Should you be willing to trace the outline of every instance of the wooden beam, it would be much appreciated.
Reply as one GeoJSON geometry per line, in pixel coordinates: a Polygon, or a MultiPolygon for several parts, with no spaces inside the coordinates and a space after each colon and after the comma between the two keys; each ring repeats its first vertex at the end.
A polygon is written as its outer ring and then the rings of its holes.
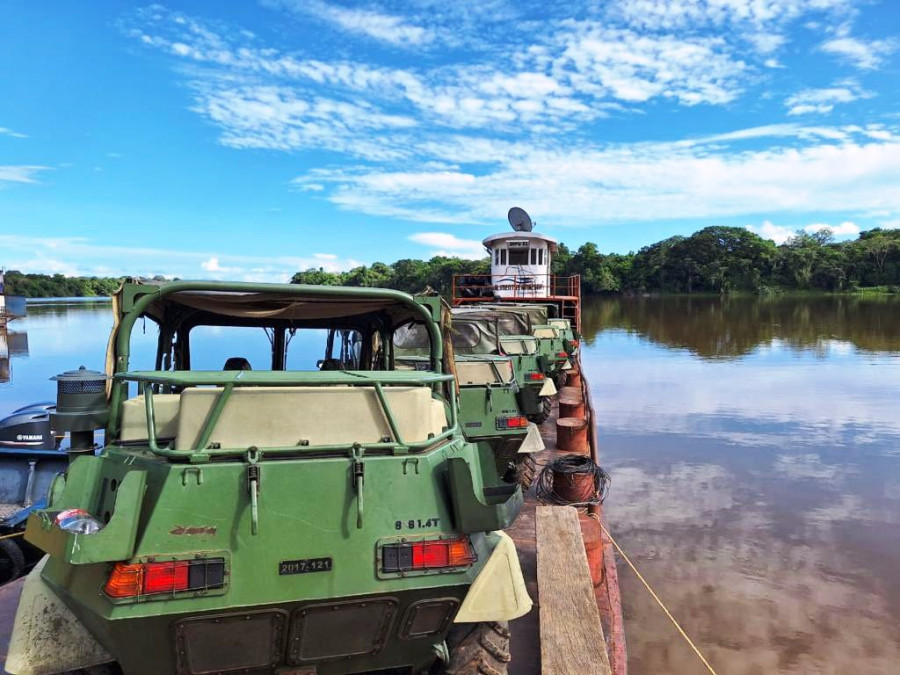
{"type": "Polygon", "coordinates": [[[542,674],[547,675],[610,675],[611,671],[599,612],[595,598],[577,512],[573,507],[541,506],[536,508],[537,569],[540,617],[542,674]]]}

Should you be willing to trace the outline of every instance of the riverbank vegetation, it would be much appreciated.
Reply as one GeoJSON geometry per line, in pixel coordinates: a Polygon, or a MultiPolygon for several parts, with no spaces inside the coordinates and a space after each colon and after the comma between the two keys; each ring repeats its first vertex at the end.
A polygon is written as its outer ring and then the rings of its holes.
{"type": "MultiPolygon", "coordinates": [[[[900,230],[875,229],[862,233],[856,240],[836,243],[828,230],[809,233],[801,231],[780,246],[743,228],[714,226],[703,229],[688,237],[675,236],[628,254],[602,254],[595,243],[586,243],[574,251],[561,244],[553,263],[554,272],[562,275],[581,274],[584,293],[590,294],[633,293],[696,293],[765,292],[787,290],[832,292],[876,288],[891,293],[900,289],[900,230]]],[[[385,286],[415,293],[428,286],[444,294],[449,294],[453,274],[482,274],[490,272],[488,260],[469,261],[435,256],[429,261],[401,260],[391,265],[380,263],[337,274],[317,269],[296,273],[292,282],[360,286],[385,286]]]]}
{"type": "Polygon", "coordinates": [[[24,296],[28,298],[55,297],[99,297],[112,295],[121,283],[122,279],[101,277],[68,277],[61,274],[48,275],[44,274],[26,274],[16,271],[6,271],[5,276],[5,290],[7,294],[24,296]]]}
{"type": "MultiPolygon", "coordinates": [[[[875,229],[861,233],[855,241],[835,242],[829,230],[808,233],[801,231],[780,246],[743,228],[714,226],[702,229],[690,236],[674,236],[628,254],[602,254],[596,244],[588,242],[573,251],[562,243],[553,262],[553,272],[563,275],[580,274],[585,294],[650,293],[760,293],[786,291],[900,293],[900,230],[875,229]]],[[[295,283],[393,288],[414,293],[429,287],[447,296],[451,290],[453,274],[489,274],[489,259],[469,260],[439,256],[426,260],[402,259],[388,265],[380,262],[342,272],[330,272],[320,268],[296,272],[291,281],[295,283]]],[[[89,297],[111,295],[122,279],[21,273],[12,271],[6,273],[7,293],[36,297],[89,297]]]]}

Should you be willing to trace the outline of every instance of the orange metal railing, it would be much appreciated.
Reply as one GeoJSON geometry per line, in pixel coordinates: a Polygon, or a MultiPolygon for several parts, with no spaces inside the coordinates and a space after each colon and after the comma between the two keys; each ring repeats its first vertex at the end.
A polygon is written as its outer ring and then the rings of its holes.
{"type": "Polygon", "coordinates": [[[526,274],[511,272],[505,275],[486,275],[482,274],[454,275],[452,282],[452,300],[454,306],[491,300],[514,301],[550,301],[560,306],[560,316],[571,319],[576,327],[580,329],[581,309],[580,305],[581,293],[580,275],[526,274]]]}

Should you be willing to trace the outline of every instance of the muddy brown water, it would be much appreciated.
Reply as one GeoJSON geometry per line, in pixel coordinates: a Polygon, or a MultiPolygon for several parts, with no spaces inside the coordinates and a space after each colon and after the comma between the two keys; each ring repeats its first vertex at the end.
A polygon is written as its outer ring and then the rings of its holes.
{"type": "MultiPolygon", "coordinates": [[[[849,298],[718,299],[674,298],[594,300],[585,307],[584,369],[589,375],[600,425],[601,453],[614,481],[605,509],[614,534],[720,674],[851,673],[855,675],[900,672],[900,326],[900,300],[849,298]]],[[[699,673],[706,672],[631,573],[619,563],[631,675],[650,673],[699,673]]]]}
{"type": "MultiPolygon", "coordinates": [[[[900,673],[900,300],[832,297],[763,299],[675,298],[586,300],[583,366],[591,384],[600,425],[601,456],[614,481],[605,509],[613,532],[721,674],[792,673],[900,673]]],[[[9,324],[18,348],[10,351],[10,383],[0,383],[0,418],[23,404],[54,398],[52,374],[81,365],[101,369],[110,322],[108,305],[59,304],[29,307],[29,318],[9,324]]],[[[703,673],[703,668],[630,572],[619,564],[631,673],[703,673]]],[[[236,354],[263,361],[268,344],[264,334],[209,332],[209,368],[236,354]]],[[[319,358],[319,338],[298,336],[294,345],[298,367],[319,358]]],[[[139,359],[148,360],[155,342],[149,327],[135,350],[139,359]]]]}

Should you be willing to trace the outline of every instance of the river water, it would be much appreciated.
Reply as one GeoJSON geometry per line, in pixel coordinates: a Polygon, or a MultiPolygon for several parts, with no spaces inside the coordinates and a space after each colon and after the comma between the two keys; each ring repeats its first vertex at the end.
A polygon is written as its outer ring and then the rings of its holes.
{"type": "MultiPolygon", "coordinates": [[[[599,419],[602,458],[614,479],[606,510],[614,534],[720,674],[793,673],[900,673],[900,395],[900,301],[841,297],[757,299],[678,298],[591,300],[584,307],[584,367],[592,385],[599,419]]],[[[10,382],[0,385],[0,417],[27,403],[54,399],[53,374],[83,365],[102,370],[111,309],[107,303],[29,305],[29,317],[9,324],[10,382]]],[[[622,562],[620,571],[631,674],[700,673],[705,670],[622,562]]],[[[212,353],[205,367],[218,367],[223,355],[245,355],[256,365],[267,349],[266,336],[211,332],[206,338],[212,353]]],[[[149,333],[139,337],[135,355],[147,367],[155,342],[149,333]]],[[[301,337],[298,352],[306,362],[319,352],[301,337]]]]}

